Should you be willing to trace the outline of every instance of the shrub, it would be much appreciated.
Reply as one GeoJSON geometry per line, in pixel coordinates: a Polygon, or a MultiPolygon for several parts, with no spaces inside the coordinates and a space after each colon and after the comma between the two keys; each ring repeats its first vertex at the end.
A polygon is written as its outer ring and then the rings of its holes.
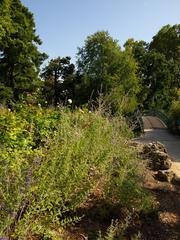
{"type": "Polygon", "coordinates": [[[180,133],[180,93],[179,91],[179,96],[177,100],[172,102],[172,104],[169,113],[171,121],[170,128],[175,132],[176,132],[180,133]]]}
{"type": "Polygon", "coordinates": [[[0,188],[0,231],[1,235],[7,235],[12,239],[16,238],[21,239],[28,239],[31,235],[40,234],[45,240],[45,237],[54,239],[51,233],[55,226],[64,226],[78,220],[75,214],[76,209],[80,207],[94,190],[99,183],[103,181],[104,197],[108,197],[109,201],[121,203],[125,207],[136,207],[138,211],[146,207],[143,204],[146,197],[139,183],[140,182],[138,169],[139,163],[135,156],[135,152],[129,148],[128,141],[129,136],[131,135],[123,119],[119,118],[109,120],[96,112],[91,113],[86,110],[78,110],[71,112],[67,109],[54,110],[29,107],[23,107],[17,112],[10,112],[4,108],[1,112],[0,119],[1,132],[0,136],[1,142],[0,153],[1,157],[0,162],[1,183],[0,188]],[[128,197],[124,196],[128,193],[128,197]]]}

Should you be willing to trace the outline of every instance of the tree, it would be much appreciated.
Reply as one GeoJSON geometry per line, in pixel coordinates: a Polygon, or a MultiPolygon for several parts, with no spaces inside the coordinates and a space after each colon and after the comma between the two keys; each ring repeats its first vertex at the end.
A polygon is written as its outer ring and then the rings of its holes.
{"type": "Polygon", "coordinates": [[[80,78],[80,83],[76,87],[78,90],[76,95],[80,95],[80,97],[83,92],[83,99],[79,99],[79,102],[83,103],[88,102],[89,98],[96,99],[100,92],[106,95],[110,96],[109,102],[111,100],[114,107],[118,105],[122,101],[125,96],[127,101],[126,107],[130,103],[133,98],[134,103],[133,109],[136,104],[136,95],[139,90],[139,84],[138,79],[136,75],[137,66],[130,52],[126,51],[122,51],[117,41],[112,38],[107,32],[103,31],[101,32],[97,32],[86,39],[85,44],[82,48],[79,48],[77,56],[77,63],[78,71],[80,78]]]}
{"type": "Polygon", "coordinates": [[[153,37],[153,40],[150,44],[150,50],[155,50],[165,55],[166,59],[169,60],[174,60],[174,61],[179,63],[180,65],[180,24],[177,24],[177,25],[170,26],[172,25],[167,25],[161,28],[159,32],[153,37]]]}
{"type": "Polygon", "coordinates": [[[3,37],[11,31],[13,30],[12,28],[12,24],[10,16],[10,0],[1,0],[0,3],[0,11],[1,9],[0,14],[0,42],[2,41],[2,37],[3,37]]]}
{"type": "Polygon", "coordinates": [[[47,56],[39,52],[37,46],[41,44],[39,37],[35,33],[35,25],[34,21],[33,16],[26,7],[25,8],[19,0],[4,0],[0,6],[3,14],[5,14],[0,16],[5,20],[8,19],[7,24],[11,27],[6,29],[6,24],[1,24],[0,31],[1,31],[0,36],[1,36],[0,41],[0,83],[6,88],[11,89],[13,96],[14,100],[19,100],[21,95],[34,92],[38,86],[40,82],[38,76],[41,64],[47,56]],[[6,5],[6,11],[2,8],[6,5]],[[6,34],[3,33],[6,32],[6,34]]]}
{"type": "Polygon", "coordinates": [[[172,87],[175,87],[180,88],[180,24],[178,24],[171,26],[172,25],[167,25],[161,28],[159,32],[153,37],[153,41],[150,44],[150,50],[155,50],[165,55],[166,59],[170,62],[172,69],[174,73],[174,80],[172,83],[172,87]]]}
{"type": "Polygon", "coordinates": [[[134,41],[133,39],[129,39],[125,44],[125,48],[131,51],[139,66],[138,72],[139,78],[140,76],[142,88],[140,93],[139,98],[142,103],[142,106],[147,109],[152,108],[168,109],[171,104],[171,102],[175,96],[177,91],[176,90],[175,77],[176,79],[177,65],[172,61],[167,59],[164,53],[159,52],[155,49],[151,49],[149,44],[142,41],[134,41]]]}
{"type": "Polygon", "coordinates": [[[70,63],[71,58],[70,57],[66,57],[62,58],[59,57],[55,59],[51,59],[47,66],[44,68],[41,75],[44,81],[43,93],[45,96],[49,104],[54,104],[54,107],[55,106],[62,101],[63,101],[67,98],[71,98],[71,96],[73,93],[73,80],[75,65],[70,63]]]}

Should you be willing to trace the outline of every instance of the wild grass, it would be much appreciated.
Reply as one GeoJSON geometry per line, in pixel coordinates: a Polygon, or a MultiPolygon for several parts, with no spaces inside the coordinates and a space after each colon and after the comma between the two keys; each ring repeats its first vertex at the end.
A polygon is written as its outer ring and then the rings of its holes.
{"type": "Polygon", "coordinates": [[[151,202],[142,187],[142,173],[143,169],[137,157],[134,149],[130,147],[128,143],[131,133],[123,119],[119,117],[109,119],[101,115],[98,111],[90,112],[86,109],[78,109],[73,112],[66,108],[54,109],[44,109],[24,106],[21,110],[11,112],[6,109],[1,109],[0,118],[0,139],[1,143],[0,152],[0,235],[7,236],[11,239],[31,239],[30,236],[40,236],[44,239],[57,239],[52,233],[55,227],[61,228],[71,224],[79,220],[76,216],[76,210],[86,201],[96,188],[99,183],[103,181],[102,187],[103,197],[112,204],[117,203],[124,207],[129,209],[139,211],[151,208],[151,202]]]}

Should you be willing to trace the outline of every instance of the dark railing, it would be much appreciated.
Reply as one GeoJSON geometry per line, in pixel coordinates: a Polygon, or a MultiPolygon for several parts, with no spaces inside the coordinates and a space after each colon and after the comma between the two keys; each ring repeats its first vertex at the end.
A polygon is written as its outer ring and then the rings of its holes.
{"type": "Polygon", "coordinates": [[[136,109],[135,111],[128,116],[126,116],[127,119],[131,128],[134,132],[144,132],[144,124],[142,119],[142,115],[140,111],[138,110],[140,109],[136,109]]]}

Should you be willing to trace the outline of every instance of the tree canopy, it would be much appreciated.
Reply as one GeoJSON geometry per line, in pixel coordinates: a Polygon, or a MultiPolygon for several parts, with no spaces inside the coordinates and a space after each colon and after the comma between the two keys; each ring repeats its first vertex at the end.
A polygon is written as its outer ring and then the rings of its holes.
{"type": "Polygon", "coordinates": [[[44,67],[41,75],[44,81],[43,92],[43,96],[44,94],[46,99],[48,103],[48,104],[52,104],[55,106],[59,103],[60,103],[64,102],[67,98],[71,98],[72,90],[72,84],[74,73],[75,65],[70,63],[70,57],[62,57],[64,58],[57,57],[59,58],[51,59],[50,61],[46,67],[44,67]]]}
{"type": "Polygon", "coordinates": [[[114,112],[118,111],[127,112],[132,111],[137,107],[144,109],[155,108],[168,109],[173,101],[177,101],[180,87],[180,24],[163,26],[153,38],[151,42],[147,44],[144,40],[138,41],[129,38],[122,49],[117,40],[113,39],[107,31],[99,31],[87,37],[82,47],[78,48],[76,68],[71,62],[71,57],[58,57],[50,60],[46,67],[42,69],[41,65],[47,57],[46,53],[41,53],[37,47],[42,43],[36,32],[33,14],[22,4],[20,0],[0,0],[0,103],[4,103],[17,102],[36,92],[37,89],[42,89],[39,101],[44,101],[55,106],[59,103],[66,103],[68,98],[73,99],[73,105],[79,106],[97,99],[100,94],[104,96],[110,104],[114,112]]]}
{"type": "Polygon", "coordinates": [[[84,96],[84,101],[90,100],[90,98],[94,99],[101,93],[111,96],[110,97],[109,101],[112,101],[112,104],[118,106],[118,103],[122,103],[124,96],[128,100],[130,105],[130,99],[136,101],[135,96],[139,89],[139,85],[138,78],[136,75],[137,66],[135,61],[133,57],[130,52],[126,51],[122,51],[119,45],[117,40],[115,40],[110,36],[108,32],[102,31],[94,34],[88,37],[85,41],[85,45],[81,48],[78,49],[77,60],[78,74],[82,77],[78,87],[79,94],[84,96]]]}
{"type": "Polygon", "coordinates": [[[35,25],[32,13],[18,0],[4,0],[1,4],[1,16],[4,20],[0,26],[0,86],[0,91],[4,90],[4,92],[0,92],[1,98],[2,99],[5,92],[11,92],[12,94],[11,98],[15,100],[19,100],[20,96],[35,91],[39,83],[38,75],[40,70],[40,66],[43,61],[46,57],[46,54],[39,53],[38,47],[41,43],[41,41],[35,32],[35,25]]]}
{"type": "Polygon", "coordinates": [[[178,90],[180,86],[180,55],[179,48],[180,44],[179,25],[172,26],[168,25],[162,28],[153,38],[152,43],[147,43],[143,41],[135,41],[134,39],[130,39],[124,44],[125,48],[131,51],[139,66],[138,74],[141,80],[142,90],[140,96],[140,100],[142,104],[142,107],[147,109],[152,108],[157,108],[167,110],[170,106],[172,101],[176,99],[178,90]]]}

